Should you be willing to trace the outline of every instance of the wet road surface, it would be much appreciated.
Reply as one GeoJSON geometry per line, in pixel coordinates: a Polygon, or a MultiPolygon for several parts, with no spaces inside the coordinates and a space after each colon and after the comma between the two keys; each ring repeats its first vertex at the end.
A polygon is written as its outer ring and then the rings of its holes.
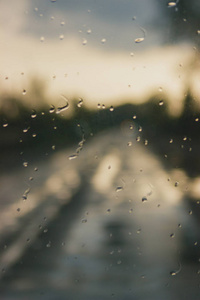
{"type": "MultiPolygon", "coordinates": [[[[78,158],[71,160],[67,159],[74,150],[67,150],[55,155],[51,160],[38,166],[38,178],[32,187],[26,201],[4,205],[4,211],[11,219],[6,218],[1,221],[1,236],[3,241],[0,261],[2,271],[0,285],[0,299],[8,300],[13,299],[81,299],[85,300],[116,299],[154,300],[161,299],[167,300],[200,299],[200,276],[198,256],[199,250],[199,240],[198,225],[185,200],[185,195],[182,189],[174,184],[174,180],[164,168],[159,160],[141,143],[135,142],[135,136],[128,135],[116,131],[112,131],[93,138],[90,142],[86,143],[78,158]],[[5,233],[12,236],[12,231],[15,237],[6,242],[5,233]],[[20,212],[16,210],[20,203],[20,212]]],[[[16,184],[18,193],[23,192],[23,187],[16,184]]],[[[22,175],[29,177],[28,173],[22,175]]]]}

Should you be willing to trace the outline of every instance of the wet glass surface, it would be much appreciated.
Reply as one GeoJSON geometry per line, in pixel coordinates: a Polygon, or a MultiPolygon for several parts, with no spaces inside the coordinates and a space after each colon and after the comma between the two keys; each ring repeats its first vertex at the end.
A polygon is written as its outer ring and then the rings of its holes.
{"type": "Polygon", "coordinates": [[[0,3],[0,14],[5,30],[0,32],[2,43],[1,69],[0,133],[0,298],[5,300],[18,299],[123,299],[148,300],[164,299],[168,300],[199,299],[200,252],[199,245],[200,241],[199,224],[200,217],[199,202],[200,195],[199,124],[200,111],[199,100],[199,44],[200,32],[199,21],[200,7],[195,1],[142,1],[53,1],[35,1],[10,1],[13,8],[5,2],[0,3]],[[8,17],[11,21],[6,27],[8,17]]]}

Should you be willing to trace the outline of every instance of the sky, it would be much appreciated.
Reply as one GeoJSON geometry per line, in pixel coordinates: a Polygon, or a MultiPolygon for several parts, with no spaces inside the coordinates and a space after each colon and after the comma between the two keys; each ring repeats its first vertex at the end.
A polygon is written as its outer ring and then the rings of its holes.
{"type": "Polygon", "coordinates": [[[0,0],[0,42],[1,49],[0,64],[1,68],[0,77],[1,94],[22,94],[25,101],[31,101],[31,91],[30,84],[34,77],[45,85],[47,98],[51,104],[56,104],[62,94],[69,98],[78,97],[83,98],[86,105],[96,107],[98,103],[108,105],[118,105],[125,101],[137,103],[147,101],[151,95],[158,94],[160,98],[167,97],[170,104],[170,111],[175,114],[181,111],[183,95],[187,92],[188,85],[192,85],[195,96],[200,96],[200,92],[197,86],[199,72],[196,66],[191,72],[191,67],[197,55],[194,45],[185,42],[179,43],[172,41],[170,32],[172,29],[169,16],[175,14],[178,6],[167,7],[167,1],[149,0],[104,0],[100,1],[90,0],[36,0],[4,1],[0,0]]]}

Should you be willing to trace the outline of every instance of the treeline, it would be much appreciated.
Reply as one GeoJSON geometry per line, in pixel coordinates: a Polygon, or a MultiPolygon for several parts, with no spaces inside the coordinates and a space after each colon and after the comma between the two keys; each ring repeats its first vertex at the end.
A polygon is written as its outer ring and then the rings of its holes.
{"type": "Polygon", "coordinates": [[[138,105],[130,104],[126,104],[112,108],[99,105],[97,109],[93,110],[88,109],[80,99],[71,101],[69,106],[65,107],[58,112],[55,107],[43,104],[39,110],[35,111],[24,105],[19,99],[9,98],[5,99],[1,106],[0,115],[0,137],[1,143],[0,150],[1,160],[0,167],[4,167],[6,162],[8,167],[12,167],[20,160],[15,158],[24,153],[34,153],[34,156],[49,155],[55,151],[79,142],[84,139],[88,140],[99,132],[112,127],[122,127],[122,124],[127,123],[134,124],[133,129],[136,133],[137,141],[144,142],[147,147],[162,157],[167,167],[184,168],[190,176],[195,176],[200,173],[199,167],[200,163],[200,158],[199,154],[200,148],[199,138],[200,122],[200,114],[192,97],[188,94],[185,100],[183,113],[177,118],[172,117],[168,112],[168,108],[167,103],[161,103],[156,97],[143,104],[138,105]]]}

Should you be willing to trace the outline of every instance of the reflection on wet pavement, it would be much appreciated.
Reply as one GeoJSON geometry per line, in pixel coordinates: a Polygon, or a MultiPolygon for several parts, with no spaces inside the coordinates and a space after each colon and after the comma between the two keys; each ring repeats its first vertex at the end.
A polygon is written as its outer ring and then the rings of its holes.
{"type": "MultiPolygon", "coordinates": [[[[32,205],[42,211],[35,210],[35,215],[29,214],[30,218],[28,224],[26,219],[21,221],[23,225],[15,235],[23,237],[20,248],[19,242],[16,249],[21,249],[20,256],[16,256],[15,263],[12,258],[2,259],[6,255],[1,252],[1,267],[3,271],[0,285],[1,299],[111,299],[146,299],[150,300],[165,299],[199,299],[198,242],[198,227],[195,219],[184,201],[184,194],[158,160],[145,146],[135,142],[132,147],[126,146],[131,137],[116,131],[112,131],[97,137],[85,146],[79,157],[69,161],[66,152],[58,154],[46,164],[40,166],[41,177],[35,189],[31,190],[29,197],[24,205],[32,205]],[[29,233],[24,227],[33,223],[29,233]],[[33,240],[27,242],[28,234],[33,235],[33,240]],[[25,230],[26,236],[22,234],[25,230]]],[[[0,228],[8,231],[6,222],[0,228]]],[[[33,211],[31,207],[29,213],[33,211]]]]}

